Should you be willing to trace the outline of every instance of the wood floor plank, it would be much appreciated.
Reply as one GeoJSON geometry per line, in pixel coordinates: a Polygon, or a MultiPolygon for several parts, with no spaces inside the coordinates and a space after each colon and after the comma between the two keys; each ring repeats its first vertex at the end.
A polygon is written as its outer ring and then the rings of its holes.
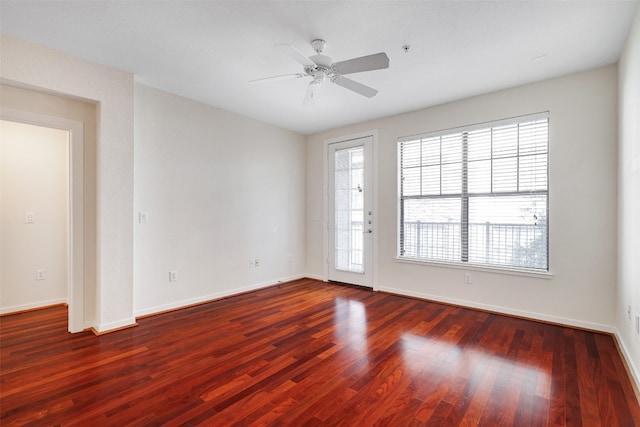
{"type": "Polygon", "coordinates": [[[405,426],[420,425],[576,426],[640,427],[640,408],[613,338],[609,335],[557,326],[337,284],[304,279],[184,309],[138,319],[139,326],[100,336],[89,333],[71,334],[66,332],[67,308],[60,306],[0,317],[0,423],[3,427],[28,425],[115,426],[160,425],[270,426],[283,425],[405,426]]]}

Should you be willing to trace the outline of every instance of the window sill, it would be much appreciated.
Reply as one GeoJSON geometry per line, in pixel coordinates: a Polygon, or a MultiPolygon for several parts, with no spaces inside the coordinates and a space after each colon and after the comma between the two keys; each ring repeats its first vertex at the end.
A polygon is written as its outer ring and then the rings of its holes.
{"type": "Polygon", "coordinates": [[[396,257],[396,262],[418,265],[422,265],[445,268],[450,268],[468,271],[468,270],[479,271],[501,274],[528,277],[549,280],[553,278],[554,274],[551,272],[538,271],[522,269],[508,268],[492,267],[473,264],[468,264],[449,262],[442,262],[403,257],[396,257]]]}

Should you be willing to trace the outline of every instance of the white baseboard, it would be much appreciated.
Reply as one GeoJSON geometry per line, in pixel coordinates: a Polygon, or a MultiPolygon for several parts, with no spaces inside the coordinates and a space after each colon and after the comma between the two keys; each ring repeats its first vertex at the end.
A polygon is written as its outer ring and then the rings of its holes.
{"type": "Polygon", "coordinates": [[[24,311],[62,304],[67,304],[68,302],[66,298],[57,298],[59,299],[54,299],[13,306],[3,307],[0,308],[0,314],[7,314],[11,313],[24,311]]]}
{"type": "Polygon", "coordinates": [[[138,317],[150,315],[178,309],[227,297],[275,285],[282,283],[309,277],[305,275],[297,275],[280,279],[276,279],[250,285],[244,287],[200,296],[157,306],[140,309],[134,312],[134,316],[138,317]]]}
{"type": "Polygon", "coordinates": [[[306,278],[308,278],[308,276],[303,274],[299,274],[301,275],[296,275],[283,278],[278,280],[274,283],[271,284],[284,283],[289,282],[306,278]]]}
{"type": "Polygon", "coordinates": [[[310,274],[305,274],[307,275],[302,276],[306,278],[313,279],[323,281],[325,281],[325,279],[322,275],[310,274]]]}
{"type": "Polygon", "coordinates": [[[626,363],[630,374],[631,381],[635,382],[635,389],[637,397],[640,402],[640,366],[636,365],[639,361],[634,361],[629,352],[624,342],[618,329],[616,327],[614,334],[616,340],[619,348],[626,363]]]}
{"type": "Polygon", "coordinates": [[[589,322],[573,319],[548,315],[539,313],[513,309],[507,307],[485,304],[469,301],[410,291],[401,289],[384,287],[378,287],[379,291],[419,298],[427,300],[472,308],[524,318],[552,323],[613,334],[615,332],[612,326],[589,322]]]}
{"type": "Polygon", "coordinates": [[[92,327],[98,334],[102,334],[134,326],[137,324],[135,318],[130,318],[121,320],[104,324],[98,324],[92,327]]]}

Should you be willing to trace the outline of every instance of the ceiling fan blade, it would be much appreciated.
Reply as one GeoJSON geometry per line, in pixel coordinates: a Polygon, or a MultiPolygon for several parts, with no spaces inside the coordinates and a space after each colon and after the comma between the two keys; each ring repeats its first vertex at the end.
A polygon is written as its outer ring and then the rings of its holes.
{"type": "Polygon", "coordinates": [[[294,74],[289,74],[273,76],[269,77],[250,80],[249,83],[259,83],[267,81],[274,81],[283,80],[295,77],[296,78],[301,78],[306,76],[306,74],[302,73],[292,73],[294,74]]]}
{"type": "Polygon", "coordinates": [[[385,52],[375,54],[343,61],[336,63],[333,65],[336,71],[340,74],[348,74],[373,70],[384,69],[389,67],[389,59],[385,52]]]}
{"type": "Polygon", "coordinates": [[[310,83],[309,83],[305,97],[303,103],[305,105],[313,105],[318,97],[321,84],[321,82],[318,82],[314,81],[310,83]]]}
{"type": "Polygon", "coordinates": [[[338,76],[331,80],[334,83],[345,88],[355,92],[366,97],[370,98],[376,95],[378,91],[370,87],[355,81],[342,76],[338,76]]]}
{"type": "Polygon", "coordinates": [[[298,50],[292,45],[288,44],[276,44],[275,46],[281,50],[282,52],[306,67],[315,67],[316,65],[315,63],[305,56],[298,50]]]}

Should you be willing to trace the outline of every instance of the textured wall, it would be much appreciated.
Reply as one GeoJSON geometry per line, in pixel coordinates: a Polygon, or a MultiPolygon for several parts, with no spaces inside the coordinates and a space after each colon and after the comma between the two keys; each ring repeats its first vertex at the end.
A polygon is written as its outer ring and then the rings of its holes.
{"type": "Polygon", "coordinates": [[[149,213],[149,223],[135,223],[135,314],[146,314],[220,297],[303,276],[305,261],[305,167],[306,149],[305,138],[301,135],[141,85],[135,85],[135,211],[149,213]],[[178,281],[169,283],[169,271],[178,271],[178,281]],[[249,262],[259,260],[258,266],[249,262]]]}
{"type": "Polygon", "coordinates": [[[307,171],[307,273],[321,278],[323,271],[323,244],[324,228],[322,223],[323,165],[323,144],[326,139],[374,129],[378,130],[378,187],[376,192],[378,227],[376,238],[378,257],[377,289],[602,330],[613,331],[616,284],[617,75],[615,65],[582,73],[488,94],[464,100],[313,135],[308,138],[307,171]],[[412,264],[397,261],[397,138],[405,136],[534,113],[550,112],[550,261],[551,279],[485,271],[472,271],[472,285],[464,284],[464,268],[412,264]]]}
{"type": "Polygon", "coordinates": [[[98,120],[96,158],[96,265],[95,292],[96,300],[95,327],[100,331],[121,327],[134,323],[133,312],[133,91],[133,75],[96,64],[50,49],[2,34],[0,62],[0,76],[7,84],[21,85],[83,99],[97,103],[98,120]]]}
{"type": "Polygon", "coordinates": [[[636,13],[635,20],[619,64],[620,121],[619,178],[619,250],[617,325],[621,345],[626,353],[639,388],[640,388],[640,335],[636,329],[636,316],[640,316],[640,6],[636,13]],[[631,320],[627,314],[628,306],[631,306],[631,320]]]}

